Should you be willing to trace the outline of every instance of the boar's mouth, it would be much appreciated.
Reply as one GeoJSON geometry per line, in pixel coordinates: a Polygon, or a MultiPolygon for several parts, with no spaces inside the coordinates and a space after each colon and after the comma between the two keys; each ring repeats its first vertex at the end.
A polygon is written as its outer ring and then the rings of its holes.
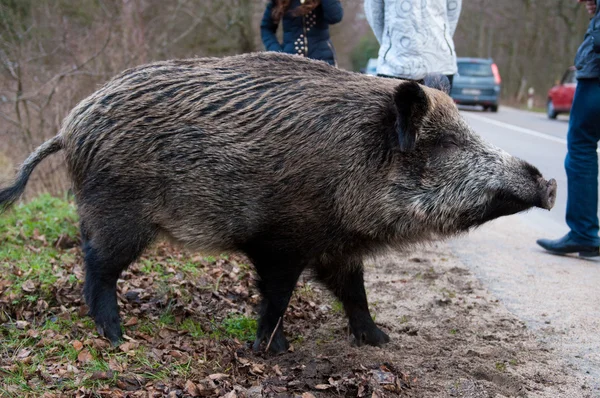
{"type": "Polygon", "coordinates": [[[484,223],[500,217],[515,214],[535,206],[536,204],[519,197],[509,192],[501,191],[494,194],[490,202],[488,202],[479,222],[484,223]]]}
{"type": "Polygon", "coordinates": [[[540,178],[539,182],[539,188],[536,193],[529,198],[524,198],[506,190],[501,190],[494,193],[491,199],[487,204],[480,218],[480,223],[484,223],[500,217],[515,214],[529,209],[533,207],[537,207],[549,210],[553,207],[555,202],[557,185],[554,179],[547,181],[540,178]]]}

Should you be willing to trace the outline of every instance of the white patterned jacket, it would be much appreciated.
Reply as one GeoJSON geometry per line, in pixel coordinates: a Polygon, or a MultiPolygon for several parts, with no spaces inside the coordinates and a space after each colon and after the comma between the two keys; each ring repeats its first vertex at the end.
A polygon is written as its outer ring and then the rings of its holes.
{"type": "Polygon", "coordinates": [[[462,4],[462,0],[365,0],[364,4],[366,17],[370,24],[380,45],[377,70],[378,74],[419,80],[429,73],[440,73],[446,75],[452,75],[457,72],[456,55],[452,38],[458,22],[462,4]]]}

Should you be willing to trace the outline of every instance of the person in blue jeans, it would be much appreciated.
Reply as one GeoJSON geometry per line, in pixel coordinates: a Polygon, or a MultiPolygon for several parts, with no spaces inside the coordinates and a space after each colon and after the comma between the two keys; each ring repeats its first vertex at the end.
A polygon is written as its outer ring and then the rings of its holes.
{"type": "Polygon", "coordinates": [[[270,0],[267,4],[261,24],[261,37],[266,50],[293,54],[323,61],[335,66],[336,60],[334,48],[330,39],[329,25],[339,23],[343,17],[343,10],[340,0],[270,0]],[[283,44],[278,41],[276,34],[280,22],[282,22],[283,30],[283,44]]]}
{"type": "Polygon", "coordinates": [[[592,16],[587,32],[575,58],[576,74],[578,82],[571,110],[567,140],[568,152],[565,161],[568,190],[566,221],[571,231],[561,238],[556,240],[544,239],[537,240],[538,245],[555,254],[579,253],[583,257],[600,256],[599,222],[597,214],[598,208],[598,162],[597,145],[600,138],[600,0],[577,0],[581,3],[585,3],[588,11],[592,16]]]}

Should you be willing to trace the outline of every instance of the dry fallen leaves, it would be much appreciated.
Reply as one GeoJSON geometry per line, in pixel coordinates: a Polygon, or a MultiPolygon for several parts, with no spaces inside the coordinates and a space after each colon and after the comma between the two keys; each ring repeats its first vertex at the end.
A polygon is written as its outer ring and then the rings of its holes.
{"type": "Polygon", "coordinates": [[[86,363],[90,362],[93,358],[91,354],[87,349],[82,349],[84,350],[80,351],[77,357],[78,361],[81,363],[86,363]]]}
{"type": "Polygon", "coordinates": [[[114,375],[114,373],[113,372],[109,370],[109,371],[94,371],[91,377],[92,380],[106,380],[111,379],[114,375]]]}
{"type": "Polygon", "coordinates": [[[126,353],[127,353],[137,348],[139,344],[136,342],[130,341],[128,342],[122,343],[119,347],[120,350],[126,353]]]}
{"type": "Polygon", "coordinates": [[[17,358],[22,360],[23,359],[29,357],[30,353],[31,355],[31,350],[24,348],[22,349],[20,349],[17,354],[17,358]]]}
{"type": "Polygon", "coordinates": [[[98,338],[94,338],[96,339],[92,339],[92,344],[96,349],[103,350],[110,348],[110,344],[107,340],[98,338]]]}
{"type": "Polygon", "coordinates": [[[126,327],[137,325],[139,320],[138,319],[137,317],[130,317],[128,321],[124,323],[124,326],[128,326],[126,327]]]}
{"type": "Polygon", "coordinates": [[[39,331],[35,329],[29,329],[27,333],[27,336],[33,338],[37,338],[39,335],[39,331]]]}
{"type": "Polygon", "coordinates": [[[378,370],[373,370],[371,373],[377,383],[382,385],[387,384],[394,384],[395,382],[396,377],[393,373],[377,369],[378,370]]]}
{"type": "Polygon", "coordinates": [[[21,320],[17,321],[15,323],[16,328],[20,330],[25,330],[28,326],[29,328],[29,322],[21,320]]]}
{"type": "Polygon", "coordinates": [[[71,344],[75,350],[80,351],[81,351],[83,347],[83,343],[78,340],[75,340],[71,342],[71,344]]]}
{"type": "MultiPolygon", "coordinates": [[[[71,379],[70,387],[57,387],[56,394],[49,393],[46,397],[73,396],[131,397],[154,396],[192,396],[196,397],[223,396],[228,398],[261,396],[271,393],[301,394],[306,382],[290,383],[289,368],[282,363],[265,361],[245,353],[237,356],[245,347],[237,340],[193,336],[190,330],[181,330],[182,319],[190,319],[198,323],[203,331],[212,330],[214,320],[217,326],[233,309],[250,317],[260,301],[254,286],[253,274],[238,264],[249,264],[245,259],[208,261],[201,257],[202,275],[191,278],[176,266],[171,268],[168,282],[173,288],[169,296],[159,292],[155,281],[165,279],[162,272],[141,272],[138,264],[133,264],[123,275],[119,288],[128,335],[124,336],[125,341],[115,351],[108,340],[101,338],[84,320],[89,310],[83,303],[81,294],[83,271],[79,249],[72,249],[73,260],[55,262],[57,282],[52,285],[52,298],[28,304],[23,298],[27,292],[38,291],[41,284],[33,279],[23,283],[24,287],[14,296],[6,297],[7,301],[21,300],[23,307],[8,307],[13,317],[20,320],[14,323],[21,335],[36,339],[34,348],[17,350],[13,358],[25,362],[35,358],[38,348],[43,348],[52,365],[45,368],[43,374],[32,374],[27,383],[35,383],[37,377],[55,385],[58,379],[71,379]],[[144,345],[144,359],[153,365],[160,364],[165,366],[190,361],[192,374],[199,379],[187,380],[175,377],[161,380],[146,379],[141,375],[150,370],[147,365],[140,366],[137,349],[144,345]],[[173,310],[174,323],[146,329],[145,325],[158,325],[157,320],[167,306],[173,310]],[[95,358],[107,360],[108,370],[91,371],[89,366],[95,358]],[[67,345],[77,352],[77,361],[70,361],[61,355],[67,345]],[[265,378],[280,378],[283,385],[263,385],[265,378]],[[219,363],[211,375],[206,373],[206,363],[219,363]],[[93,389],[84,385],[85,380],[96,380],[98,387],[93,389]],[[53,329],[40,328],[40,320],[52,322],[53,329]],[[215,291],[205,291],[204,286],[219,286],[215,291]],[[246,390],[242,385],[254,385],[246,390]]],[[[326,311],[319,310],[321,302],[318,296],[305,301],[301,296],[295,298],[294,313],[298,320],[314,319],[315,312],[324,315],[326,311]]],[[[159,247],[163,257],[152,255],[151,260],[163,264],[180,255],[176,250],[166,246],[159,247]]],[[[315,398],[311,393],[305,393],[301,398],[315,398]]]]}
{"type": "Polygon", "coordinates": [[[222,373],[215,373],[217,374],[213,374],[209,375],[209,378],[214,381],[222,380],[222,379],[230,377],[229,376],[229,375],[222,373]]]}
{"type": "Polygon", "coordinates": [[[36,289],[36,287],[33,281],[31,280],[26,280],[21,286],[23,291],[30,293],[35,291],[36,289]]]}
{"type": "Polygon", "coordinates": [[[193,397],[196,397],[200,395],[199,392],[199,391],[195,383],[190,380],[187,380],[185,384],[185,389],[186,393],[193,397]]]}

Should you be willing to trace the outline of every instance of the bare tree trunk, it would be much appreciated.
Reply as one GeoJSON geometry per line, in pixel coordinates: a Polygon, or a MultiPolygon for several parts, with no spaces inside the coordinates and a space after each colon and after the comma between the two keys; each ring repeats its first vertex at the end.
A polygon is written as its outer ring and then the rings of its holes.
{"type": "Polygon", "coordinates": [[[494,39],[494,30],[490,28],[487,31],[488,34],[487,41],[488,46],[487,51],[487,57],[489,58],[493,58],[493,54],[494,42],[493,37],[494,39]]]}
{"type": "Polygon", "coordinates": [[[122,11],[123,16],[122,20],[123,32],[123,47],[128,55],[134,59],[134,63],[137,64],[146,63],[148,60],[148,51],[145,38],[144,26],[142,17],[143,1],[145,0],[123,0],[122,11]]]}
{"type": "Polygon", "coordinates": [[[255,33],[253,15],[254,17],[254,2],[251,0],[240,0],[239,10],[240,20],[240,34],[241,38],[240,43],[240,52],[252,52],[256,51],[255,40],[255,33]]]}
{"type": "Polygon", "coordinates": [[[485,29],[486,25],[485,16],[485,0],[481,0],[480,4],[479,15],[479,24],[478,47],[478,57],[485,57],[485,29]]]}

